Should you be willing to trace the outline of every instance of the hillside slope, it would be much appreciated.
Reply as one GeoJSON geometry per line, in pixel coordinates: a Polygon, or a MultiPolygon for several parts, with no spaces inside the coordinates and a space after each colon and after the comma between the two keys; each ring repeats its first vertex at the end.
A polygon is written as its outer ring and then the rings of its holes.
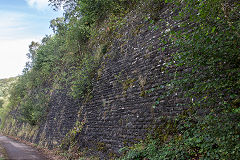
{"type": "Polygon", "coordinates": [[[11,86],[17,79],[17,77],[11,77],[13,78],[0,79],[0,97],[3,97],[1,98],[6,97],[7,97],[9,93],[10,92],[8,92],[11,86]]]}
{"type": "Polygon", "coordinates": [[[8,100],[8,99],[10,95],[9,90],[10,92],[11,87],[13,87],[13,84],[17,82],[18,77],[14,77],[10,78],[2,79],[0,81],[0,110],[1,124],[1,128],[4,127],[4,123],[7,115],[10,110],[8,106],[9,101],[8,100]]]}

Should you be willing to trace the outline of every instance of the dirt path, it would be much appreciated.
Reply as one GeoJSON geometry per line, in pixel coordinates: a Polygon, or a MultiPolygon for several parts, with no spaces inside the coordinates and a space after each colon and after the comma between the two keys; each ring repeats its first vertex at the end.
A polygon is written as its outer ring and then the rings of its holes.
{"type": "Polygon", "coordinates": [[[15,141],[5,136],[1,136],[0,134],[0,143],[1,145],[6,151],[8,158],[12,160],[45,160],[48,158],[46,158],[31,147],[21,143],[15,141]]]}

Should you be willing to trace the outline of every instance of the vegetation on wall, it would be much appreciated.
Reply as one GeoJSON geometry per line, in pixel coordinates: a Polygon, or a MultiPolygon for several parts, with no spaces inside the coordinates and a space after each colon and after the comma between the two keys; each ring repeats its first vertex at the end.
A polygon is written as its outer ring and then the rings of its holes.
{"type": "MultiPolygon", "coordinates": [[[[111,46],[111,36],[115,35],[112,31],[121,25],[122,17],[132,10],[140,7],[147,16],[150,23],[156,23],[161,18],[156,14],[165,5],[173,5],[178,14],[175,18],[180,27],[177,31],[172,28],[165,35],[169,37],[168,42],[174,48],[178,48],[177,52],[172,54],[172,58],[164,63],[166,68],[171,67],[176,69],[173,80],[160,87],[166,88],[166,96],[181,92],[186,99],[190,99],[191,103],[175,105],[186,105],[189,109],[177,117],[170,119],[162,119],[163,124],[155,129],[144,142],[120,150],[125,153],[124,159],[232,159],[237,159],[240,155],[240,146],[238,142],[240,138],[240,121],[239,117],[240,111],[240,80],[240,56],[239,52],[240,40],[240,2],[233,0],[180,0],[151,0],[147,1],[135,0],[48,0],[57,9],[63,5],[65,12],[65,17],[52,20],[50,26],[56,34],[44,37],[40,43],[32,42],[29,47],[29,60],[23,74],[11,90],[8,108],[19,111],[18,120],[37,126],[44,119],[50,98],[55,90],[66,89],[71,97],[83,100],[91,97],[93,78],[96,73],[103,56],[111,46]],[[181,70],[186,70],[185,75],[181,70]],[[154,6],[152,11],[150,5],[154,6]],[[144,4],[148,4],[147,8],[144,4]]],[[[136,80],[130,79],[122,84],[125,91],[136,80]]],[[[158,107],[159,102],[163,97],[159,97],[154,107],[158,107]]],[[[72,131],[71,136],[75,136],[76,132],[72,131]]],[[[76,129],[81,130],[82,125],[76,129]]],[[[159,50],[164,51],[165,47],[159,50]]],[[[153,88],[152,91],[158,90],[153,88]]]]}
{"type": "Polygon", "coordinates": [[[58,18],[52,20],[50,26],[53,30],[55,34],[51,36],[45,36],[40,43],[38,42],[32,42],[29,46],[29,52],[27,55],[29,59],[23,72],[24,73],[19,79],[11,91],[9,107],[18,111],[19,112],[18,120],[34,125],[38,124],[44,119],[50,98],[50,95],[57,89],[68,89],[68,94],[74,98],[83,100],[91,97],[92,83],[92,79],[96,73],[96,70],[99,65],[103,55],[105,54],[108,48],[108,42],[103,40],[102,42],[94,41],[98,37],[109,37],[103,32],[98,33],[104,20],[110,17],[116,17],[123,13],[127,13],[128,10],[136,4],[137,0],[132,0],[130,8],[128,5],[129,2],[124,0],[116,1],[95,0],[91,1],[82,0],[76,1],[72,0],[68,1],[60,0],[50,0],[51,5],[55,6],[55,10],[63,5],[65,10],[64,17],[58,18]],[[92,46],[98,49],[93,52],[92,46]],[[91,38],[93,45],[89,46],[91,38]]]}
{"type": "Polygon", "coordinates": [[[172,47],[178,49],[177,53],[172,54],[172,58],[166,62],[165,67],[176,67],[176,72],[171,76],[175,78],[164,86],[159,86],[166,88],[166,95],[158,98],[154,107],[158,106],[160,100],[165,97],[176,93],[183,93],[184,97],[190,99],[191,102],[176,104],[177,105],[186,105],[189,109],[182,114],[175,118],[167,120],[162,119],[162,126],[158,126],[146,141],[129,148],[123,148],[122,151],[129,151],[123,159],[175,159],[237,159],[240,155],[239,149],[240,131],[239,120],[240,92],[239,94],[240,85],[239,81],[240,77],[240,54],[239,49],[240,43],[240,17],[239,13],[240,7],[240,3],[237,1],[213,0],[214,1],[201,0],[197,1],[193,0],[185,0],[181,1],[173,0],[167,0],[168,3],[175,6],[178,10],[178,15],[174,18],[179,21],[181,29],[176,31],[172,27],[165,35],[169,37],[168,42],[172,47]]]}

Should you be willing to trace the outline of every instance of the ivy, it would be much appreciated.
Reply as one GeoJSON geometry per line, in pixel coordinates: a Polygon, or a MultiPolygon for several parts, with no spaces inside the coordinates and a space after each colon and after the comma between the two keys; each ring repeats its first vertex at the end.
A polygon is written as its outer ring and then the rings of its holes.
{"type": "Polygon", "coordinates": [[[175,74],[169,75],[173,78],[171,82],[164,83],[160,87],[152,88],[146,92],[151,93],[165,87],[165,94],[156,99],[154,108],[158,106],[161,100],[176,93],[180,93],[177,97],[191,100],[179,105],[184,105],[190,108],[179,115],[173,120],[169,121],[167,126],[163,124],[157,127],[161,132],[150,133],[150,138],[132,147],[124,149],[128,151],[122,159],[126,160],[141,159],[149,159],[153,160],[158,159],[177,159],[181,160],[190,159],[237,159],[240,157],[239,146],[240,121],[239,116],[240,82],[239,84],[240,74],[239,66],[240,58],[239,54],[240,38],[240,14],[239,16],[240,4],[238,1],[210,0],[184,0],[180,1],[176,0],[167,0],[168,5],[173,5],[178,14],[174,19],[179,22],[179,28],[176,32],[172,27],[165,35],[169,37],[168,42],[174,48],[178,48],[177,52],[171,54],[172,57],[165,64],[166,68],[176,68],[175,74]],[[157,137],[152,135],[158,135],[157,137]]]}

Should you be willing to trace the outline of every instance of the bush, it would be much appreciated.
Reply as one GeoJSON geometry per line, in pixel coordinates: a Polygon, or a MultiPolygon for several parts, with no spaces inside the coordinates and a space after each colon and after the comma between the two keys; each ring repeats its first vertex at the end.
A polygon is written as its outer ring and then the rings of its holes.
{"type": "Polygon", "coordinates": [[[95,71],[96,63],[94,60],[94,56],[88,55],[84,55],[84,57],[81,61],[81,63],[72,70],[72,74],[71,79],[72,77],[71,84],[71,95],[75,98],[80,98],[84,99],[90,92],[91,94],[92,86],[92,79],[94,75],[95,71]]]}
{"type": "MultiPolygon", "coordinates": [[[[181,24],[182,30],[175,31],[171,29],[169,36],[169,43],[173,44],[173,48],[178,48],[178,52],[172,54],[172,58],[166,63],[166,67],[170,66],[176,68],[176,73],[174,73],[174,78],[166,87],[170,88],[166,95],[170,95],[176,92],[185,93],[185,97],[192,100],[192,104],[185,104],[197,111],[201,109],[207,110],[208,114],[200,116],[189,111],[177,117],[173,124],[170,120],[169,126],[176,124],[176,130],[169,135],[168,132],[158,132],[158,137],[152,136],[144,142],[137,145],[137,147],[130,148],[128,152],[123,158],[124,160],[143,159],[159,160],[176,159],[180,160],[191,159],[238,159],[240,156],[240,146],[238,142],[240,139],[240,122],[239,113],[240,85],[239,81],[240,77],[239,71],[240,21],[239,16],[240,2],[236,1],[212,0],[213,1],[204,0],[200,1],[190,0],[174,1],[176,0],[166,0],[176,6],[176,11],[180,11],[176,18],[181,24]],[[189,72],[185,74],[182,73],[182,68],[188,68],[189,72]],[[167,136],[163,139],[157,138],[167,136]]],[[[160,126],[160,130],[165,130],[167,129],[160,126]]],[[[156,103],[159,104],[160,97],[156,103]]]]}
{"type": "Polygon", "coordinates": [[[222,108],[223,107],[228,107],[234,100],[239,99],[240,84],[239,81],[240,75],[238,62],[240,58],[239,56],[240,34],[239,29],[240,20],[236,18],[238,10],[240,9],[240,2],[234,2],[232,3],[221,0],[207,1],[189,1],[187,0],[182,2],[183,6],[178,18],[179,20],[189,19],[181,24],[184,28],[191,29],[191,33],[185,30],[176,32],[172,31],[171,36],[175,38],[172,42],[180,50],[175,54],[173,54],[173,59],[175,67],[183,67],[191,69],[191,73],[181,75],[177,73],[176,81],[172,81],[173,88],[185,91],[186,95],[192,99],[196,105],[206,106],[207,107],[214,106],[222,108]],[[194,24],[191,28],[187,27],[190,24],[194,24]]]}

